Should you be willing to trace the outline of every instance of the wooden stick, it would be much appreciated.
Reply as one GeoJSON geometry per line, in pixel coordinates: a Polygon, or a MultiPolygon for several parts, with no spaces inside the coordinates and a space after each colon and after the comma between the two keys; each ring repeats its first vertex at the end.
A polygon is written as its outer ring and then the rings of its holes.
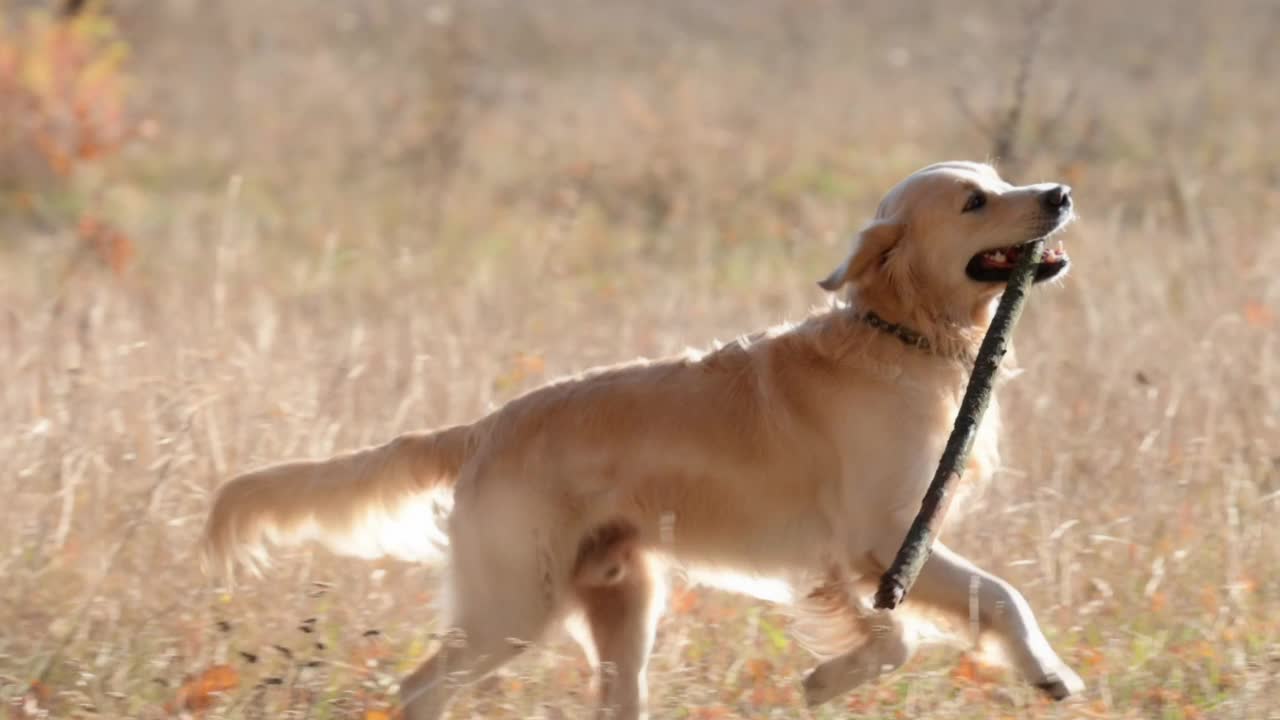
{"type": "Polygon", "coordinates": [[[962,473],[981,419],[989,403],[994,377],[1007,350],[1012,329],[1019,316],[1043,254],[1044,238],[1038,238],[1022,246],[1018,259],[981,346],[951,433],[932,481],[922,501],[921,508],[892,564],[882,577],[875,597],[874,606],[878,609],[893,609],[901,603],[927,560],[951,499],[953,490],[962,473]]]}

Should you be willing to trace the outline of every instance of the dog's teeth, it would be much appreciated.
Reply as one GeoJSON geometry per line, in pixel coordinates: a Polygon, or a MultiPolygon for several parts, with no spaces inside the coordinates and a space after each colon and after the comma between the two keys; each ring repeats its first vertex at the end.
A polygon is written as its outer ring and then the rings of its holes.
{"type": "Polygon", "coordinates": [[[998,251],[992,254],[993,261],[994,260],[1001,263],[1006,262],[1006,255],[1002,252],[998,251]]]}

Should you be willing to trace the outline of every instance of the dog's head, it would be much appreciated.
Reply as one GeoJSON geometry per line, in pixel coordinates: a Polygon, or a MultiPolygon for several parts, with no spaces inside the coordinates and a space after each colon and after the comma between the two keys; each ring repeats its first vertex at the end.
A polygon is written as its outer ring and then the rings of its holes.
{"type": "MultiPolygon", "coordinates": [[[[964,324],[985,322],[993,299],[1003,290],[1022,246],[1033,239],[1053,235],[1074,219],[1070,187],[1052,182],[1016,187],[1003,180],[991,165],[968,162],[945,162],[924,167],[898,184],[883,198],[873,222],[860,232],[845,260],[818,285],[831,292],[849,285],[851,296],[862,305],[903,315],[925,315],[934,320],[964,324]]],[[[1059,243],[1048,246],[1035,276],[1038,282],[1060,276],[1068,269],[1068,257],[1059,243]]]]}

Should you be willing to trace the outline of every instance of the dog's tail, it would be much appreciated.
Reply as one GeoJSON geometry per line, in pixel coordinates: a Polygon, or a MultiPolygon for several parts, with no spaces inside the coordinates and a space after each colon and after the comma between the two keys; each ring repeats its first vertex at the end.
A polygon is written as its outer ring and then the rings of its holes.
{"type": "Polygon", "coordinates": [[[448,542],[442,524],[452,506],[452,492],[459,470],[475,446],[473,426],[459,425],[432,432],[404,434],[382,445],[342,454],[326,460],[295,461],[265,467],[236,477],[218,490],[202,536],[205,568],[229,570],[238,561],[256,572],[267,563],[266,544],[287,545],[316,540],[336,553],[368,558],[389,555],[411,560],[429,560],[438,557],[448,542]]]}

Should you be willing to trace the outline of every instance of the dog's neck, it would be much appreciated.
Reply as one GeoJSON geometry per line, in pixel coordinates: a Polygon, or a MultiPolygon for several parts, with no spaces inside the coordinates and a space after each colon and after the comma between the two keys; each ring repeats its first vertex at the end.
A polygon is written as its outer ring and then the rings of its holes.
{"type": "Polygon", "coordinates": [[[889,322],[872,310],[856,311],[858,318],[871,327],[895,337],[906,345],[927,352],[933,352],[933,347],[928,338],[919,332],[900,324],[889,322]]]}
{"type": "Polygon", "coordinates": [[[927,334],[908,325],[889,321],[870,309],[861,309],[854,306],[849,309],[859,321],[879,332],[892,336],[909,348],[919,352],[961,362],[967,366],[972,365],[976,357],[977,345],[969,338],[970,333],[960,331],[951,333],[935,331],[927,334]]]}
{"type": "Polygon", "coordinates": [[[926,304],[907,306],[891,294],[864,292],[851,292],[848,299],[848,311],[864,325],[895,338],[904,345],[916,351],[962,362],[971,366],[991,317],[990,311],[975,312],[969,322],[960,322],[929,311],[926,304]]]}

